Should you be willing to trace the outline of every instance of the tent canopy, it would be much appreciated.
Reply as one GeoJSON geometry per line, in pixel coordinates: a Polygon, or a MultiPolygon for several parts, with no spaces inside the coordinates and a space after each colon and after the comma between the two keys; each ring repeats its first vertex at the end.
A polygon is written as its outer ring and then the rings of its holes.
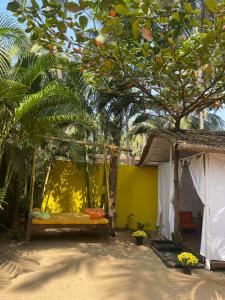
{"type": "Polygon", "coordinates": [[[174,154],[173,150],[175,146],[179,148],[179,183],[181,183],[184,170],[184,166],[183,162],[185,161],[189,173],[198,197],[201,201],[204,208],[203,217],[201,247],[200,254],[206,258],[206,266],[210,269],[210,261],[214,260],[225,261],[225,183],[225,134],[218,132],[192,131],[187,131],[183,130],[179,132],[172,130],[160,130],[152,133],[149,138],[142,155],[139,164],[147,166],[154,165],[158,165],[158,220],[162,220],[162,231],[166,238],[171,239],[174,228],[174,154]]]}
{"type": "Polygon", "coordinates": [[[172,129],[154,130],[149,137],[147,142],[145,146],[138,165],[146,165],[144,166],[157,165],[163,162],[168,162],[170,159],[170,147],[177,144],[179,149],[180,154],[180,158],[184,158],[200,153],[204,152],[211,153],[225,153],[225,133],[219,132],[210,132],[202,130],[181,130],[178,132],[172,129]]]}

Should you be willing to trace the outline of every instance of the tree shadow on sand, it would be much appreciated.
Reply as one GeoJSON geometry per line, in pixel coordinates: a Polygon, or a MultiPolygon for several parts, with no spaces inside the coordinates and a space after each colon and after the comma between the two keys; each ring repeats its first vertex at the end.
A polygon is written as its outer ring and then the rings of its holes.
{"type": "Polygon", "coordinates": [[[26,245],[21,245],[16,252],[31,253],[35,252],[35,261],[40,261],[40,266],[36,266],[36,269],[32,271],[28,279],[22,283],[14,286],[13,290],[19,292],[29,292],[37,290],[48,283],[52,280],[67,274],[67,272],[74,274],[74,280],[76,280],[76,275],[83,269],[87,270],[90,278],[95,278],[96,285],[96,289],[102,291],[95,299],[120,299],[134,300],[139,299],[144,300],[159,299],[206,300],[218,300],[225,299],[225,276],[222,274],[217,274],[200,270],[195,270],[193,276],[188,276],[183,274],[177,270],[167,269],[161,261],[152,251],[148,246],[137,247],[125,234],[120,233],[118,238],[114,239],[91,233],[65,233],[55,236],[55,234],[36,236],[30,244],[26,245]],[[46,255],[48,255],[48,260],[47,265],[45,262],[46,255]]]}

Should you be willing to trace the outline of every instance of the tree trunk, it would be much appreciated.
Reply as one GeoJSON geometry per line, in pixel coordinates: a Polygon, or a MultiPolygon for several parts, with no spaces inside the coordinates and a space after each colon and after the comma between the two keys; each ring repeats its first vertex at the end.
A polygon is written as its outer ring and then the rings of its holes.
{"type": "MultiPolygon", "coordinates": [[[[129,148],[130,148],[129,131],[129,117],[128,112],[129,111],[125,110],[125,127],[126,133],[125,131],[126,147],[129,148]]],[[[131,160],[130,153],[128,152],[126,153],[127,159],[127,163],[129,166],[130,162],[130,158],[131,160]]]]}
{"type": "Polygon", "coordinates": [[[114,236],[115,236],[115,206],[116,202],[117,184],[117,180],[118,162],[118,154],[117,152],[113,152],[110,156],[110,164],[109,183],[109,196],[110,200],[109,207],[109,213],[111,225],[111,235],[114,236]]]}
{"type": "Polygon", "coordinates": [[[86,185],[86,193],[87,201],[87,205],[90,209],[91,205],[91,195],[90,178],[89,165],[88,165],[89,163],[87,157],[87,153],[85,145],[84,147],[84,173],[86,185]]]}
{"type": "Polygon", "coordinates": [[[22,192],[23,175],[22,173],[24,172],[19,171],[19,172],[15,177],[15,195],[13,208],[12,217],[11,227],[14,229],[18,229],[20,222],[20,217],[19,219],[20,213],[20,208],[22,192]]]}
{"type": "Polygon", "coordinates": [[[103,168],[104,166],[103,173],[103,181],[102,185],[101,202],[100,207],[104,209],[107,215],[109,214],[109,178],[108,174],[107,159],[107,152],[105,148],[104,155],[104,163],[103,168]]]}
{"type": "Polygon", "coordinates": [[[177,132],[180,131],[180,125],[181,119],[179,118],[175,120],[175,129],[177,132]]]}

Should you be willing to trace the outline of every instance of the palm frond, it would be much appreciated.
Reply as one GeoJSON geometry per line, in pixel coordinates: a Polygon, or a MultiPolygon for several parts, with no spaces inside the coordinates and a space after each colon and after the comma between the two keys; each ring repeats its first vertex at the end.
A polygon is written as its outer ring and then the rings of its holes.
{"type": "MultiPolygon", "coordinates": [[[[38,56],[31,57],[32,61],[28,63],[28,65],[23,62],[24,66],[24,71],[22,75],[21,80],[25,85],[29,86],[35,81],[38,76],[42,75],[48,71],[58,67],[59,61],[56,55],[51,54],[46,54],[38,56]],[[29,69],[28,67],[29,64],[29,69]]],[[[21,73],[23,69],[23,68],[23,64],[20,70],[21,73]]],[[[29,57],[26,57],[25,60],[29,60],[29,57]]]]}
{"type": "Polygon", "coordinates": [[[6,205],[5,199],[6,193],[3,189],[0,189],[0,210],[3,209],[2,204],[4,204],[5,203],[6,205]]]}
{"type": "Polygon", "coordinates": [[[15,114],[15,122],[19,121],[26,113],[33,109],[36,105],[41,103],[41,102],[47,98],[55,96],[56,97],[63,96],[69,98],[71,95],[70,90],[69,90],[65,87],[60,86],[54,82],[49,84],[44,88],[38,92],[25,97],[25,98],[22,102],[21,100],[20,106],[16,109],[15,114]]]}
{"type": "Polygon", "coordinates": [[[8,71],[10,66],[10,61],[8,53],[9,53],[10,48],[11,48],[16,45],[20,49],[20,53],[25,53],[28,48],[28,45],[30,45],[29,41],[23,31],[19,29],[19,28],[13,19],[9,18],[8,16],[4,14],[0,14],[0,76],[1,76],[5,75],[8,71]]]}
{"type": "Polygon", "coordinates": [[[86,115],[54,115],[56,116],[51,116],[37,119],[35,122],[35,127],[40,128],[49,127],[50,125],[63,123],[67,123],[74,124],[74,125],[79,124],[85,127],[89,128],[94,126],[95,125],[92,119],[91,119],[86,115]]]}

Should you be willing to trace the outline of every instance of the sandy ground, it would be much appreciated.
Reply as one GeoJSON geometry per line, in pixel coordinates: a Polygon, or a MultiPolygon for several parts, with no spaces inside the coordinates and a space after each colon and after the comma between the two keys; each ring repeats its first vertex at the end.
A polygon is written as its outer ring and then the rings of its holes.
{"type": "Polygon", "coordinates": [[[220,300],[225,299],[225,275],[221,273],[215,273],[202,270],[195,270],[192,276],[184,275],[178,270],[166,268],[161,261],[148,246],[136,246],[125,232],[120,232],[116,239],[107,238],[94,234],[83,234],[65,232],[57,235],[53,233],[36,236],[31,243],[7,243],[1,242],[0,247],[1,254],[0,259],[0,300],[101,300],[105,299],[126,300],[156,300],[161,299],[172,300],[176,299],[187,300],[220,300]]]}

